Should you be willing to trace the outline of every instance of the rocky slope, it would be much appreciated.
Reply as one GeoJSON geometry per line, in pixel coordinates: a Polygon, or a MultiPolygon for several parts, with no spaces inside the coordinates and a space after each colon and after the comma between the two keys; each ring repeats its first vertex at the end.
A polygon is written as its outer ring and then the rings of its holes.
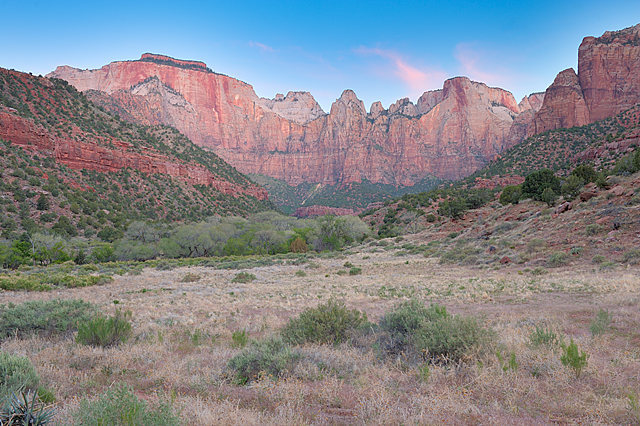
{"type": "Polygon", "coordinates": [[[466,176],[521,139],[540,104],[540,94],[518,104],[509,92],[459,77],[447,80],[441,90],[425,92],[415,104],[403,98],[386,109],[377,101],[368,111],[353,91],[345,90],[326,115],[308,92],[292,92],[271,100],[258,97],[250,85],[233,78],[212,72],[201,62],[181,61],[158,55],[144,54],[140,60],[115,62],[96,70],[81,70],[65,66],[58,67],[50,76],[65,79],[98,104],[128,120],[146,124],[162,123],[175,127],[199,145],[212,150],[243,172],[270,176],[295,185],[305,182],[331,184],[367,181],[375,183],[409,186],[430,175],[451,180],[466,176]]]}
{"type": "Polygon", "coordinates": [[[563,70],[556,78],[553,84],[547,89],[543,104],[528,131],[529,135],[563,127],[580,126],[618,114],[640,102],[640,24],[620,31],[608,31],[598,38],[585,36],[578,50],[578,74],[572,69],[563,70]]]}
{"type": "MultiPolygon", "coordinates": [[[[123,216],[116,221],[120,226],[128,219],[143,217],[154,219],[186,219],[218,214],[238,214],[243,215],[270,207],[265,189],[253,183],[215,155],[195,145],[176,130],[163,126],[146,127],[123,121],[99,109],[74,88],[62,80],[43,78],[0,68],[0,140],[6,141],[0,146],[3,156],[0,167],[13,171],[12,178],[7,178],[2,196],[2,202],[26,203],[23,210],[38,213],[24,194],[43,194],[47,197],[64,197],[55,204],[60,206],[62,215],[80,221],[80,205],[75,212],[66,212],[74,202],[71,195],[57,187],[45,190],[25,178],[22,182],[21,163],[40,171],[35,174],[49,181],[62,182],[68,187],[95,193],[92,197],[102,200],[104,210],[123,216]]],[[[95,212],[95,204],[86,212],[95,212]]]]}

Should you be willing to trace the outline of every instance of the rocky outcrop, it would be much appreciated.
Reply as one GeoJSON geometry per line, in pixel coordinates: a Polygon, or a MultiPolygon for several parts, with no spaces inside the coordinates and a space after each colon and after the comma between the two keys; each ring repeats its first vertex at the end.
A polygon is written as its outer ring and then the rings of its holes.
{"type": "Polygon", "coordinates": [[[525,132],[512,132],[511,128],[522,111],[532,111],[531,99],[526,106],[518,105],[511,93],[460,77],[447,80],[442,89],[423,93],[415,105],[408,99],[401,99],[385,110],[380,103],[373,103],[369,113],[353,91],[345,90],[326,115],[308,92],[293,92],[270,99],[259,98],[250,85],[230,77],[213,72],[200,62],[174,60],[158,55],[143,55],[142,60],[115,62],[96,70],[81,70],[63,66],[56,69],[50,76],[65,79],[100,105],[128,120],[148,124],[162,123],[175,127],[199,145],[210,149],[242,172],[267,175],[295,185],[304,182],[331,184],[367,181],[397,185],[412,185],[429,175],[447,179],[461,178],[471,173],[520,140],[525,132]]]}
{"type": "Polygon", "coordinates": [[[55,135],[31,120],[19,116],[6,107],[0,110],[0,138],[7,140],[26,149],[43,153],[53,158],[58,162],[76,170],[84,169],[93,170],[105,173],[118,171],[124,168],[131,168],[147,174],[156,173],[167,175],[184,180],[192,184],[205,185],[210,186],[227,195],[250,195],[262,200],[267,200],[267,193],[263,188],[257,187],[244,188],[222,179],[214,175],[202,166],[180,162],[171,159],[158,153],[148,151],[143,154],[133,151],[131,144],[117,140],[110,140],[109,144],[112,148],[96,143],[80,141],[55,135]]]}
{"type": "Polygon", "coordinates": [[[297,91],[299,92],[288,92],[286,96],[279,94],[273,99],[260,98],[259,102],[261,106],[277,114],[282,117],[299,124],[305,124],[326,114],[317,102],[309,92],[297,91]]]}
{"type": "Polygon", "coordinates": [[[564,128],[584,125],[589,123],[589,114],[578,77],[573,69],[569,68],[558,74],[553,83],[546,91],[542,108],[537,113],[528,134],[536,134],[551,129],[564,128]]]}
{"type": "Polygon", "coordinates": [[[591,123],[617,114],[640,102],[640,24],[620,31],[608,31],[598,38],[585,36],[578,50],[578,75],[571,69],[561,72],[553,83],[547,90],[543,105],[528,132],[530,135],[548,130],[591,123]]]}

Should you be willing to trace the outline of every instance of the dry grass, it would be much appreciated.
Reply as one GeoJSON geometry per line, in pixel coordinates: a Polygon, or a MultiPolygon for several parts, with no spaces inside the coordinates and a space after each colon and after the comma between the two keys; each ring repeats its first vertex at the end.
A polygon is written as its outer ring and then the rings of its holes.
{"type": "Polygon", "coordinates": [[[201,267],[161,271],[146,269],[141,275],[123,276],[104,286],[55,290],[45,293],[0,292],[0,303],[57,298],[80,298],[98,304],[104,314],[112,314],[116,307],[133,311],[134,337],[126,344],[113,348],[94,348],[76,344],[72,337],[57,341],[36,337],[3,340],[0,349],[30,357],[45,385],[53,390],[57,398],[58,420],[65,424],[81,396],[98,394],[116,382],[125,381],[133,386],[138,396],[150,400],[169,395],[194,424],[419,423],[631,423],[638,420],[629,403],[629,393],[640,394],[640,272],[636,269],[601,270],[556,268],[540,276],[520,271],[517,266],[486,270],[439,264],[437,260],[418,255],[395,256],[394,251],[371,247],[365,251],[331,259],[317,259],[304,277],[294,274],[301,266],[269,266],[250,269],[257,279],[249,283],[232,283],[235,272],[201,267]],[[247,386],[232,385],[225,373],[226,362],[240,350],[232,347],[231,333],[244,329],[253,339],[273,334],[292,316],[333,296],[367,313],[374,321],[399,301],[411,298],[442,303],[452,312],[480,316],[496,330],[502,353],[515,353],[518,370],[505,372],[494,354],[460,366],[431,366],[428,380],[421,379],[417,367],[379,359],[373,351],[344,345],[339,347],[308,345],[300,349],[305,356],[288,378],[274,382],[269,377],[247,386]],[[532,347],[528,339],[535,325],[545,323],[574,341],[590,355],[588,367],[578,379],[560,363],[560,348],[532,347]],[[599,308],[608,310],[612,317],[611,330],[594,338],[588,328],[599,308]],[[361,275],[336,275],[347,261],[362,269],[361,275]],[[181,282],[187,273],[201,276],[196,282],[181,282]]]}

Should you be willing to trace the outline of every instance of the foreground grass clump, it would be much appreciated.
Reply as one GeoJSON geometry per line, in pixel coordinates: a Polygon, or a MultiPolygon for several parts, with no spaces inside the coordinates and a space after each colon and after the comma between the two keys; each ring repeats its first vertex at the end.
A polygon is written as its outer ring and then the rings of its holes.
{"type": "Polygon", "coordinates": [[[29,390],[35,391],[37,389],[40,379],[32,363],[28,358],[14,355],[4,352],[0,352],[0,404],[10,397],[14,394],[29,390]]]}
{"type": "Polygon", "coordinates": [[[93,400],[85,399],[80,402],[80,406],[73,415],[75,423],[83,425],[159,425],[168,426],[181,424],[178,416],[169,403],[161,402],[154,406],[150,406],[144,401],[138,398],[127,384],[121,383],[108,390],[93,400]]]}
{"type": "Polygon", "coordinates": [[[78,328],[78,324],[87,322],[94,316],[97,310],[96,305],[80,300],[63,300],[56,299],[48,301],[30,301],[16,305],[11,303],[0,307],[0,339],[6,338],[13,335],[24,336],[30,334],[38,334],[51,335],[68,333],[74,331],[78,328]]]}
{"type": "Polygon", "coordinates": [[[30,275],[14,274],[10,274],[0,275],[0,289],[12,291],[24,290],[31,291],[48,291],[58,287],[74,288],[75,287],[83,287],[97,285],[101,285],[112,281],[112,277],[105,275],[81,275],[59,274],[45,274],[39,273],[30,275]]]}
{"type": "Polygon", "coordinates": [[[115,346],[128,340],[132,333],[132,327],[130,320],[132,315],[130,311],[123,312],[116,309],[115,316],[109,317],[99,315],[87,322],[79,325],[76,341],[81,344],[104,347],[115,346]]]}
{"type": "Polygon", "coordinates": [[[601,335],[608,331],[610,327],[611,317],[608,311],[603,309],[600,309],[592,321],[590,325],[590,330],[593,336],[601,335]]]}
{"type": "Polygon", "coordinates": [[[246,283],[254,281],[257,277],[255,275],[247,272],[241,272],[237,274],[236,274],[234,278],[232,280],[233,283],[246,283]]]}
{"type": "Polygon", "coordinates": [[[379,325],[380,330],[379,345],[384,354],[388,356],[400,356],[415,360],[421,359],[432,362],[460,362],[474,351],[488,348],[492,344],[494,335],[491,330],[482,326],[475,318],[449,314],[445,307],[435,304],[427,308],[415,299],[400,305],[383,317],[379,325]]]}
{"type": "Polygon", "coordinates": [[[264,375],[271,377],[275,379],[279,378],[292,369],[300,358],[300,355],[292,350],[291,347],[278,337],[273,337],[263,340],[255,341],[241,352],[230,360],[228,364],[228,369],[234,373],[234,383],[243,385],[255,380],[264,375]]]}
{"type": "Polygon", "coordinates": [[[298,344],[309,342],[324,344],[339,344],[344,342],[357,330],[362,326],[367,323],[367,315],[355,309],[349,310],[344,303],[331,299],[326,303],[302,312],[298,318],[291,319],[281,332],[282,337],[287,343],[298,344]]]}
{"type": "Polygon", "coordinates": [[[561,343],[561,338],[558,337],[558,335],[551,327],[545,326],[536,325],[534,331],[530,334],[529,339],[531,346],[535,347],[544,346],[551,347],[555,347],[561,343]]]}

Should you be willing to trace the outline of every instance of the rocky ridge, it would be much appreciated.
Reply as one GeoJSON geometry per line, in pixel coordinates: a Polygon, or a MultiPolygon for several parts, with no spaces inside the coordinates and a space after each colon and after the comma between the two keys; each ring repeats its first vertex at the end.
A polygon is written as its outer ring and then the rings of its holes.
{"type": "Polygon", "coordinates": [[[233,78],[210,71],[204,64],[175,60],[164,56],[145,54],[141,60],[114,62],[96,70],[81,70],[65,66],[59,67],[49,75],[67,80],[98,104],[128,120],[148,124],[162,123],[175,127],[199,145],[211,149],[242,172],[271,176],[295,185],[305,182],[330,184],[367,181],[409,187],[429,175],[447,179],[455,179],[468,175],[519,141],[538,107],[540,95],[533,96],[533,102],[526,97],[519,105],[511,93],[460,77],[448,79],[440,90],[425,92],[415,104],[405,97],[386,109],[378,102],[368,111],[352,90],[345,90],[326,115],[308,92],[290,92],[272,99],[259,98],[250,85],[233,78]]]}

